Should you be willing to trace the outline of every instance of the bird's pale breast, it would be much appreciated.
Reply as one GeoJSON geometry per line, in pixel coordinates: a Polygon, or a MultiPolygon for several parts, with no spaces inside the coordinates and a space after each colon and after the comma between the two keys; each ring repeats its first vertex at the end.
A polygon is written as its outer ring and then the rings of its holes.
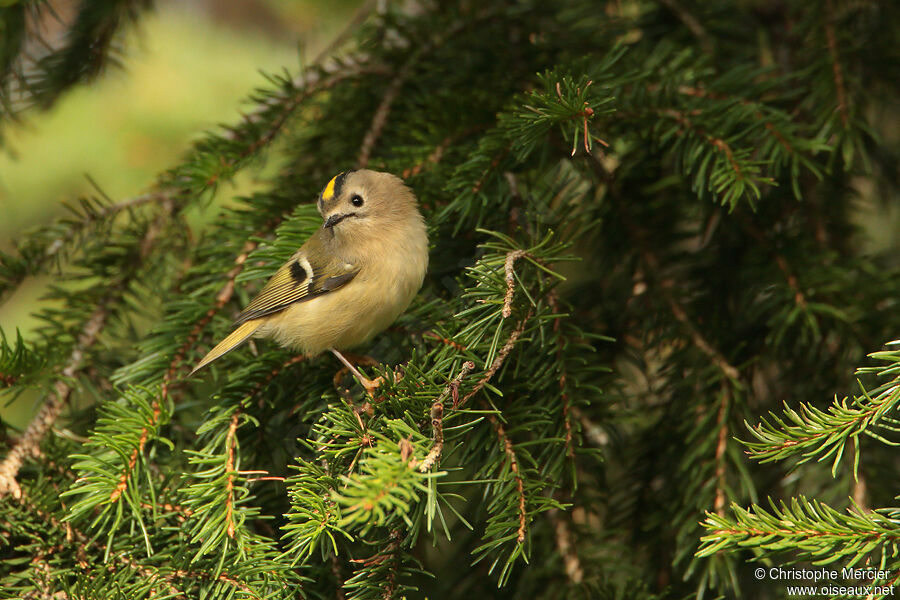
{"type": "Polygon", "coordinates": [[[427,267],[427,238],[420,240],[406,240],[402,249],[386,242],[382,252],[376,253],[380,260],[366,262],[355,278],[337,291],[294,304],[279,313],[270,316],[258,332],[258,336],[274,338],[281,345],[294,348],[309,354],[317,354],[330,348],[341,350],[362,344],[387,327],[404,311],[421,287],[427,267]]]}

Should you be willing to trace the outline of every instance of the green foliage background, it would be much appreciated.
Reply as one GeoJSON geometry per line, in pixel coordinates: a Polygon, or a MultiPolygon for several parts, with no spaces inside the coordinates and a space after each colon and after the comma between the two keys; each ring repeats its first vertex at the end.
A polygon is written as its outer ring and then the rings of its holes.
{"type": "MultiPolygon", "coordinates": [[[[49,283],[27,339],[4,324],[0,376],[10,401],[37,398],[42,408],[26,427],[6,427],[0,468],[0,597],[144,598],[445,597],[611,598],[784,597],[786,583],[755,578],[757,565],[828,562],[882,567],[889,587],[900,577],[895,508],[897,405],[900,399],[898,335],[897,122],[898,6],[888,1],[522,1],[365,3],[349,31],[320,59],[270,74],[229,123],[203,135],[143,193],[85,191],[66,216],[18,236],[0,257],[0,299],[7,302],[38,277],[49,283]],[[190,366],[228,330],[240,307],[321,222],[312,201],[331,175],[357,165],[403,174],[421,200],[433,245],[428,279],[408,312],[366,349],[390,382],[374,400],[340,376],[329,357],[306,359],[260,341],[229,355],[199,378],[186,379],[190,366]],[[226,185],[243,179],[254,183],[234,197],[226,185]]],[[[23,21],[48,9],[44,2],[11,2],[1,12],[0,91],[5,144],[15,143],[14,123],[127,58],[118,48],[148,18],[149,2],[80,3],[60,44],[32,57],[23,21]]]]}

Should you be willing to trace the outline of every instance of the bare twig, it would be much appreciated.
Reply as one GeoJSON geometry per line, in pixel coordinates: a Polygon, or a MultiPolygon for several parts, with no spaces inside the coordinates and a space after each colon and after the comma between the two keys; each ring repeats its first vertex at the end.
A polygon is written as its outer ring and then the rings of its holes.
{"type": "Polygon", "coordinates": [[[500,420],[495,414],[492,413],[487,416],[494,427],[495,431],[508,460],[516,485],[518,497],[518,502],[519,524],[517,532],[517,542],[520,544],[525,541],[527,520],[526,501],[524,491],[524,481],[519,472],[519,466],[514,447],[505,430],[500,420]]]}
{"type": "Polygon", "coordinates": [[[409,60],[400,70],[388,86],[381,101],[374,114],[370,126],[365,135],[356,162],[357,168],[365,168],[368,164],[371,152],[387,121],[393,103],[396,99],[412,68],[413,62],[409,60]]]}
{"type": "MultiPolygon", "coordinates": [[[[40,455],[39,446],[44,437],[58,418],[71,396],[74,384],[73,379],[82,366],[86,350],[93,345],[106,323],[112,311],[112,306],[121,295],[136,272],[136,268],[109,289],[85,323],[78,337],[59,378],[55,383],[53,396],[44,404],[0,465],[0,497],[9,493],[17,498],[21,497],[22,491],[16,480],[20,468],[27,456],[40,455]]],[[[170,218],[175,210],[175,204],[166,196],[164,208],[153,222],[149,224],[139,244],[141,259],[147,255],[161,230],[161,221],[170,218]]],[[[154,199],[159,199],[149,194],[154,199]]]]}
{"type": "Polygon", "coordinates": [[[471,391],[457,403],[453,407],[454,409],[464,405],[470,399],[483,388],[485,384],[489,382],[499,369],[511,351],[518,339],[524,331],[526,325],[534,311],[530,311],[519,323],[497,355],[489,368],[471,391]]]}
{"type": "Polygon", "coordinates": [[[474,362],[468,361],[463,364],[460,372],[446,387],[432,405],[430,413],[432,426],[434,443],[430,451],[418,466],[419,471],[424,473],[431,469],[440,457],[443,449],[443,403],[449,395],[455,404],[458,402],[458,390],[462,381],[475,367],[474,362]]]}
{"type": "Polygon", "coordinates": [[[21,498],[22,492],[16,480],[18,472],[26,457],[40,454],[39,445],[58,417],[72,394],[73,386],[70,382],[82,365],[86,349],[94,343],[109,315],[109,304],[112,300],[112,293],[99,304],[85,324],[72,351],[59,379],[54,385],[54,395],[42,407],[0,465],[0,496],[10,494],[16,498],[21,498]]]}
{"type": "Polygon", "coordinates": [[[506,318],[510,317],[512,311],[511,307],[514,294],[514,285],[515,281],[514,266],[515,261],[520,258],[528,255],[527,251],[519,249],[508,253],[505,262],[505,279],[507,287],[502,312],[502,316],[506,318]]]}
{"type": "Polygon", "coordinates": [[[378,3],[378,0],[366,0],[358,9],[341,32],[319,52],[313,60],[313,64],[321,64],[337,49],[341,46],[355,33],[357,29],[370,15],[378,3]]]}
{"type": "Polygon", "coordinates": [[[740,373],[738,369],[730,364],[725,357],[708,342],[692,323],[686,312],[668,291],[664,291],[664,296],[674,317],[680,322],[687,331],[695,346],[708,356],[724,375],[731,380],[736,381],[740,380],[740,373]]]}
{"type": "Polygon", "coordinates": [[[227,456],[225,465],[226,487],[226,513],[225,518],[227,535],[234,540],[235,534],[235,528],[233,518],[234,497],[233,496],[235,463],[236,433],[240,413],[236,410],[231,418],[229,427],[225,442],[227,456]]]}
{"type": "MultiPolygon", "coordinates": [[[[553,325],[553,330],[557,337],[556,350],[556,359],[560,369],[559,380],[559,387],[565,431],[565,441],[568,458],[574,461],[575,456],[573,442],[573,436],[571,422],[569,397],[567,391],[567,374],[562,352],[563,344],[560,328],[561,319],[558,315],[554,320],[553,325]]],[[[551,290],[547,295],[548,303],[555,314],[559,314],[558,298],[555,291],[551,290]]]]}

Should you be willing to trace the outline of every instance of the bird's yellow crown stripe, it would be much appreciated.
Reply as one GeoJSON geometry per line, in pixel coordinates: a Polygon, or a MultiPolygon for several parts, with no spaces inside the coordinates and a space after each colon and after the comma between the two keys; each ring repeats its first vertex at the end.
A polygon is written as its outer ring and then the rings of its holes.
{"type": "Polygon", "coordinates": [[[328,183],[322,193],[322,199],[329,200],[333,197],[335,188],[336,181],[340,175],[340,174],[333,177],[328,183]]]}

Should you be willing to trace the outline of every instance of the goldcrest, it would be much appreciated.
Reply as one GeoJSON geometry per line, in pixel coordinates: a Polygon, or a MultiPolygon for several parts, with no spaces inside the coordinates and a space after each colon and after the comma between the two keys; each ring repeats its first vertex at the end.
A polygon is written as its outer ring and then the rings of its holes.
{"type": "Polygon", "coordinates": [[[318,209],[325,222],[285,264],[280,267],[259,293],[238,316],[235,330],[211,350],[194,368],[191,374],[237,347],[252,336],[273,339],[283,346],[311,355],[330,349],[350,369],[370,392],[377,384],[367,381],[339,352],[360,345],[386,328],[405,310],[422,285],[428,264],[428,243],[426,227],[414,194],[400,178],[388,173],[365,170],[349,170],[330,179],[318,198],[318,209]]]}

